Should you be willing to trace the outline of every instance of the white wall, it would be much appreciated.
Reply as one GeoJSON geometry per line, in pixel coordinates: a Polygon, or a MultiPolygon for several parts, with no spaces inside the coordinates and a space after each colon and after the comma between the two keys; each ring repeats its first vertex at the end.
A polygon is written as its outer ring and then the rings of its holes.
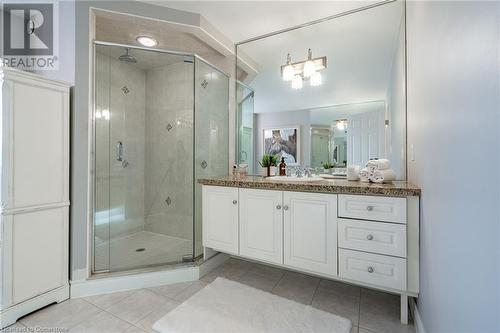
{"type": "Polygon", "coordinates": [[[418,305],[426,332],[500,332],[500,288],[499,187],[500,183],[499,148],[499,109],[499,2],[434,2],[409,2],[407,15],[408,25],[408,133],[409,145],[415,146],[415,161],[409,160],[409,179],[422,188],[421,207],[421,290],[418,305]],[[472,132],[475,139],[469,139],[472,132]]]}
{"type": "Polygon", "coordinates": [[[58,17],[59,31],[58,30],[59,37],[58,46],[59,44],[58,66],[58,70],[41,71],[37,71],[37,74],[53,79],[65,81],[73,85],[75,81],[75,4],[74,0],[58,0],[59,13],[58,17]]]}

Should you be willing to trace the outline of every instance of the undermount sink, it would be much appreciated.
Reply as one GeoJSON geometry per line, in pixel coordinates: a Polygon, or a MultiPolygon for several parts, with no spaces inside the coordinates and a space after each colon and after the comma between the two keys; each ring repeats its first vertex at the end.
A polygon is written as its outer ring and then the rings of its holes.
{"type": "Polygon", "coordinates": [[[320,177],[315,176],[311,177],[296,177],[278,176],[275,176],[267,178],[270,180],[286,181],[301,182],[308,182],[323,181],[324,179],[320,177]]]}

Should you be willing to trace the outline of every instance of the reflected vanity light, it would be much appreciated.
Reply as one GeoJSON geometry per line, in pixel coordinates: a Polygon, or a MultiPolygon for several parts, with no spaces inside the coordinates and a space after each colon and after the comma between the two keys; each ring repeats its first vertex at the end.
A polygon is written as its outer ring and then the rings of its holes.
{"type": "Polygon", "coordinates": [[[292,80],[292,85],[291,83],[292,88],[297,90],[302,88],[303,86],[303,81],[301,76],[299,75],[295,75],[292,80]]]}
{"type": "Polygon", "coordinates": [[[301,89],[303,84],[298,82],[297,76],[301,78],[301,81],[306,80],[311,80],[310,85],[314,87],[322,84],[322,78],[319,72],[327,67],[327,60],[326,56],[321,57],[317,58],[312,58],[312,53],[311,49],[308,49],[308,55],[307,60],[291,63],[291,55],[287,53],[287,60],[285,64],[281,66],[281,72],[282,78],[285,82],[292,81],[292,89],[301,89]]]}
{"type": "Polygon", "coordinates": [[[313,86],[320,86],[322,83],[322,77],[320,72],[314,72],[311,77],[310,81],[310,85],[313,86]]]}
{"type": "Polygon", "coordinates": [[[157,40],[152,37],[143,35],[136,37],[136,41],[142,45],[148,47],[153,47],[157,45],[158,44],[157,40]]]}
{"type": "Polygon", "coordinates": [[[341,131],[345,130],[347,127],[347,120],[343,119],[341,120],[336,120],[336,128],[341,131]]]}
{"type": "Polygon", "coordinates": [[[291,63],[291,58],[290,54],[287,54],[287,60],[286,64],[283,69],[282,77],[284,81],[291,81],[294,77],[295,71],[293,66],[291,63]]]}
{"type": "Polygon", "coordinates": [[[316,74],[316,67],[313,61],[312,60],[312,53],[311,49],[308,49],[308,58],[304,65],[303,70],[303,74],[304,78],[306,78],[311,77],[315,72],[316,74]]]}
{"type": "Polygon", "coordinates": [[[99,110],[98,109],[95,113],[95,117],[96,119],[100,119],[109,120],[110,118],[110,114],[109,110],[105,109],[101,111],[99,110]]]}

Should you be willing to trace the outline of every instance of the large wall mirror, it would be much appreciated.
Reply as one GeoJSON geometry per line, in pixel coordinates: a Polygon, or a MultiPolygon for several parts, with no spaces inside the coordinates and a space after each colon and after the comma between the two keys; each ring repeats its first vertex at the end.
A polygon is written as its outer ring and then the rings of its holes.
{"type": "Polygon", "coordinates": [[[236,94],[238,115],[237,155],[239,164],[247,165],[251,174],[259,174],[259,161],[265,152],[283,157],[288,164],[317,168],[325,166],[344,168],[348,165],[363,165],[371,158],[388,158],[399,179],[406,179],[405,21],[404,2],[394,1],[287,31],[237,44],[237,75],[238,81],[236,94]]]}

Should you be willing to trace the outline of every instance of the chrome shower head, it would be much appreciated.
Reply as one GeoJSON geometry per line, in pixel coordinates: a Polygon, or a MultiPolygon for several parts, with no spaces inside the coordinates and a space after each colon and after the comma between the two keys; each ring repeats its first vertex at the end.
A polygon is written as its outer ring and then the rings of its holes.
{"type": "Polygon", "coordinates": [[[137,59],[128,52],[130,52],[130,48],[126,48],[126,54],[120,56],[117,58],[121,61],[132,63],[137,63],[137,59]]]}

